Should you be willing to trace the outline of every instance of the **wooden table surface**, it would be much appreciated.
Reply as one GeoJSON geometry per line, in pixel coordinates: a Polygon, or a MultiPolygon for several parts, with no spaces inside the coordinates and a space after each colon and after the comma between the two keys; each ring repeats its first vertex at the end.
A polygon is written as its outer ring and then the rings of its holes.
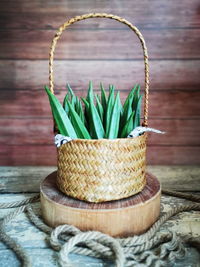
{"type": "MultiPolygon", "coordinates": [[[[0,203],[5,202],[9,202],[23,199],[35,195],[39,190],[40,181],[53,171],[56,170],[56,167],[0,167],[0,203]]],[[[7,226],[7,232],[10,236],[18,241],[27,251],[31,258],[33,267],[49,266],[48,267],[58,266],[56,262],[56,252],[50,249],[46,240],[46,234],[42,233],[30,223],[25,214],[21,214],[7,226]]],[[[192,192],[197,195],[200,191],[200,167],[196,166],[150,166],[148,169],[160,180],[162,187],[175,190],[186,191],[192,192]]],[[[161,231],[172,230],[178,233],[189,233],[195,237],[200,236],[200,217],[199,212],[196,211],[180,213],[163,225],[161,231]]],[[[114,266],[110,263],[106,263],[102,260],[89,257],[71,254],[70,257],[74,264],[74,266],[91,267],[114,266]]],[[[10,250],[2,243],[0,243],[0,266],[5,267],[11,267],[20,266],[20,264],[14,253],[10,250]]],[[[184,261],[177,261],[173,266],[187,267],[191,266],[192,267],[200,266],[200,256],[197,250],[193,248],[187,248],[187,255],[184,261]]],[[[162,196],[161,213],[168,211],[172,207],[188,202],[189,201],[167,196],[162,196]]],[[[10,209],[2,209],[0,212],[0,219],[2,218],[12,210],[10,209]]],[[[40,208],[39,203],[34,204],[34,209],[40,214],[40,208]]]]}

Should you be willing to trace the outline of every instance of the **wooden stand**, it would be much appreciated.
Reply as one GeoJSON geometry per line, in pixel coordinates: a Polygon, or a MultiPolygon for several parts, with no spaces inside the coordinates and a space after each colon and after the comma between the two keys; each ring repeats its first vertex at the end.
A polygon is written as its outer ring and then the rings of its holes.
{"type": "Polygon", "coordinates": [[[112,236],[124,237],[143,233],[155,222],[159,215],[160,211],[160,201],[161,191],[159,181],[152,175],[147,173],[147,183],[143,191],[134,196],[125,199],[114,201],[99,203],[90,203],[71,198],[59,191],[56,185],[56,171],[47,176],[41,184],[40,189],[42,212],[43,217],[46,223],[51,226],[54,227],[61,224],[70,224],[75,226],[84,231],[91,230],[101,231],[112,236]]]}

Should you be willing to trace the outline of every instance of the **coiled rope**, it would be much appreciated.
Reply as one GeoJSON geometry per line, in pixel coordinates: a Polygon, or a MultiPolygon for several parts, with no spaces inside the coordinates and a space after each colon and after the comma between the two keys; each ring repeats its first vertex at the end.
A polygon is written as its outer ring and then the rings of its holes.
{"type": "MultiPolygon", "coordinates": [[[[164,233],[159,232],[160,227],[170,218],[180,212],[193,210],[200,211],[200,203],[190,203],[173,208],[161,217],[147,232],[141,235],[125,238],[114,238],[108,235],[95,231],[82,232],[77,228],[67,224],[59,226],[53,229],[44,223],[33,210],[32,205],[35,202],[39,201],[39,195],[19,201],[8,203],[0,203],[0,209],[11,208],[16,208],[16,209],[3,218],[0,224],[0,239],[11,249],[15,252],[21,262],[23,267],[31,267],[32,265],[30,260],[24,248],[6,234],[6,227],[15,217],[24,212],[26,212],[30,221],[40,230],[46,233],[49,237],[49,246],[58,252],[58,261],[61,267],[71,266],[68,256],[71,252],[83,255],[95,257],[113,261],[117,267],[130,266],[157,266],[166,266],[166,263],[173,263],[176,259],[180,259],[184,258],[186,251],[184,243],[200,247],[200,240],[187,235],[183,236],[178,236],[174,233],[170,232],[164,233]]],[[[184,198],[193,201],[200,202],[200,197],[184,193],[167,190],[162,190],[162,193],[177,197],[184,198]]]]}

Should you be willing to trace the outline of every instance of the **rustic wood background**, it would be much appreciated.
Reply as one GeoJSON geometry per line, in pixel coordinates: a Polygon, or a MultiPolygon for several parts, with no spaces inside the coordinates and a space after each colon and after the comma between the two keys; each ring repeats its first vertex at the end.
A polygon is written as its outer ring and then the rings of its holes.
{"type": "MultiPolygon", "coordinates": [[[[158,0],[111,1],[77,0],[42,0],[18,0],[14,1],[0,0],[0,7],[0,74],[0,165],[56,165],[56,152],[53,142],[51,114],[47,97],[43,89],[44,85],[48,83],[48,55],[50,43],[58,26],[73,16],[91,12],[104,12],[116,14],[124,17],[129,20],[139,28],[144,36],[149,50],[151,82],[150,87],[150,115],[149,126],[167,131],[167,134],[162,136],[154,134],[149,136],[148,163],[153,164],[200,164],[200,158],[200,93],[199,89],[200,81],[200,0],[170,0],[166,1],[158,0]]],[[[55,80],[58,96],[61,100],[65,93],[65,83],[69,82],[78,95],[84,95],[89,81],[93,80],[96,90],[100,81],[104,81],[105,87],[110,83],[115,84],[124,98],[135,83],[140,83],[143,87],[143,67],[142,52],[139,42],[132,32],[125,26],[117,22],[106,19],[91,19],[72,25],[63,35],[57,47],[55,65],[55,80]]]]}

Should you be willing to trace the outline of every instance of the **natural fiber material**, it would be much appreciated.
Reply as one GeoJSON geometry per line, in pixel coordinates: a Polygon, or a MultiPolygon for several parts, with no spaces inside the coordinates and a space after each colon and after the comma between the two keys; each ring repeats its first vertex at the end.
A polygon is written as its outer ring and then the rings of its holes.
{"type": "MultiPolygon", "coordinates": [[[[145,176],[146,138],[146,134],[133,139],[99,140],[75,140],[69,143],[62,145],[58,150],[58,170],[57,185],[61,191],[73,197],[91,202],[99,202],[119,199],[131,196],[141,191],[145,185],[146,181],[145,176]]],[[[140,31],[128,21],[118,16],[104,13],[90,13],[72,18],[60,26],[54,37],[50,48],[49,59],[49,83],[51,92],[54,94],[53,63],[55,49],[57,42],[60,38],[64,30],[76,22],[91,18],[104,18],[113,19],[128,26],[138,37],[142,46],[144,58],[145,72],[144,114],[143,126],[147,127],[148,113],[149,72],[148,55],[146,45],[143,37],[140,31]]]]}
{"type": "Polygon", "coordinates": [[[75,198],[92,202],[100,202],[125,198],[142,191],[146,183],[146,134],[135,138],[117,139],[110,140],[108,139],[90,140],[82,139],[73,140],[65,144],[58,148],[58,161],[57,184],[60,190],[66,194],[75,198]]]}
{"type": "Polygon", "coordinates": [[[144,70],[145,74],[145,78],[144,109],[144,117],[143,126],[147,127],[148,123],[148,105],[149,83],[149,69],[148,54],[146,44],[144,39],[140,31],[131,23],[125,19],[121,17],[112,14],[102,13],[88,13],[90,14],[86,14],[79,16],[74,17],[62,24],[57,31],[52,41],[51,48],[50,46],[49,61],[49,84],[51,92],[54,94],[54,85],[53,70],[53,66],[54,54],[57,42],[60,38],[64,30],[68,28],[71,25],[79,21],[85,20],[91,18],[103,18],[112,19],[124,24],[128,26],[136,35],[139,39],[143,50],[144,62],[145,67],[144,70]]]}
{"type": "MultiPolygon", "coordinates": [[[[183,259],[186,253],[184,243],[199,248],[200,240],[187,235],[179,237],[174,233],[169,232],[165,233],[158,232],[161,225],[174,215],[180,212],[194,210],[200,210],[200,204],[188,202],[188,204],[178,206],[173,208],[162,216],[146,233],[139,236],[135,236],[127,238],[117,238],[115,239],[99,232],[82,232],[77,228],[68,224],[59,226],[53,229],[45,224],[34,212],[30,204],[24,206],[24,203],[31,203],[37,200],[38,196],[34,197],[21,202],[21,207],[19,201],[10,203],[0,203],[0,208],[19,207],[5,217],[0,224],[0,238],[9,248],[13,250],[21,261],[23,267],[28,267],[32,266],[29,256],[23,248],[6,234],[6,225],[13,219],[22,212],[27,211],[30,221],[40,230],[46,233],[49,237],[49,241],[51,248],[59,252],[58,257],[58,261],[61,267],[71,266],[68,256],[70,252],[114,261],[116,267],[149,266],[168,266],[169,263],[173,264],[178,259],[183,259]]],[[[164,192],[173,196],[179,195],[179,192],[165,190],[164,192]]],[[[180,193],[180,197],[190,199],[190,195],[184,193],[180,193]]],[[[195,200],[200,202],[200,198],[198,196],[195,200]]]]}

